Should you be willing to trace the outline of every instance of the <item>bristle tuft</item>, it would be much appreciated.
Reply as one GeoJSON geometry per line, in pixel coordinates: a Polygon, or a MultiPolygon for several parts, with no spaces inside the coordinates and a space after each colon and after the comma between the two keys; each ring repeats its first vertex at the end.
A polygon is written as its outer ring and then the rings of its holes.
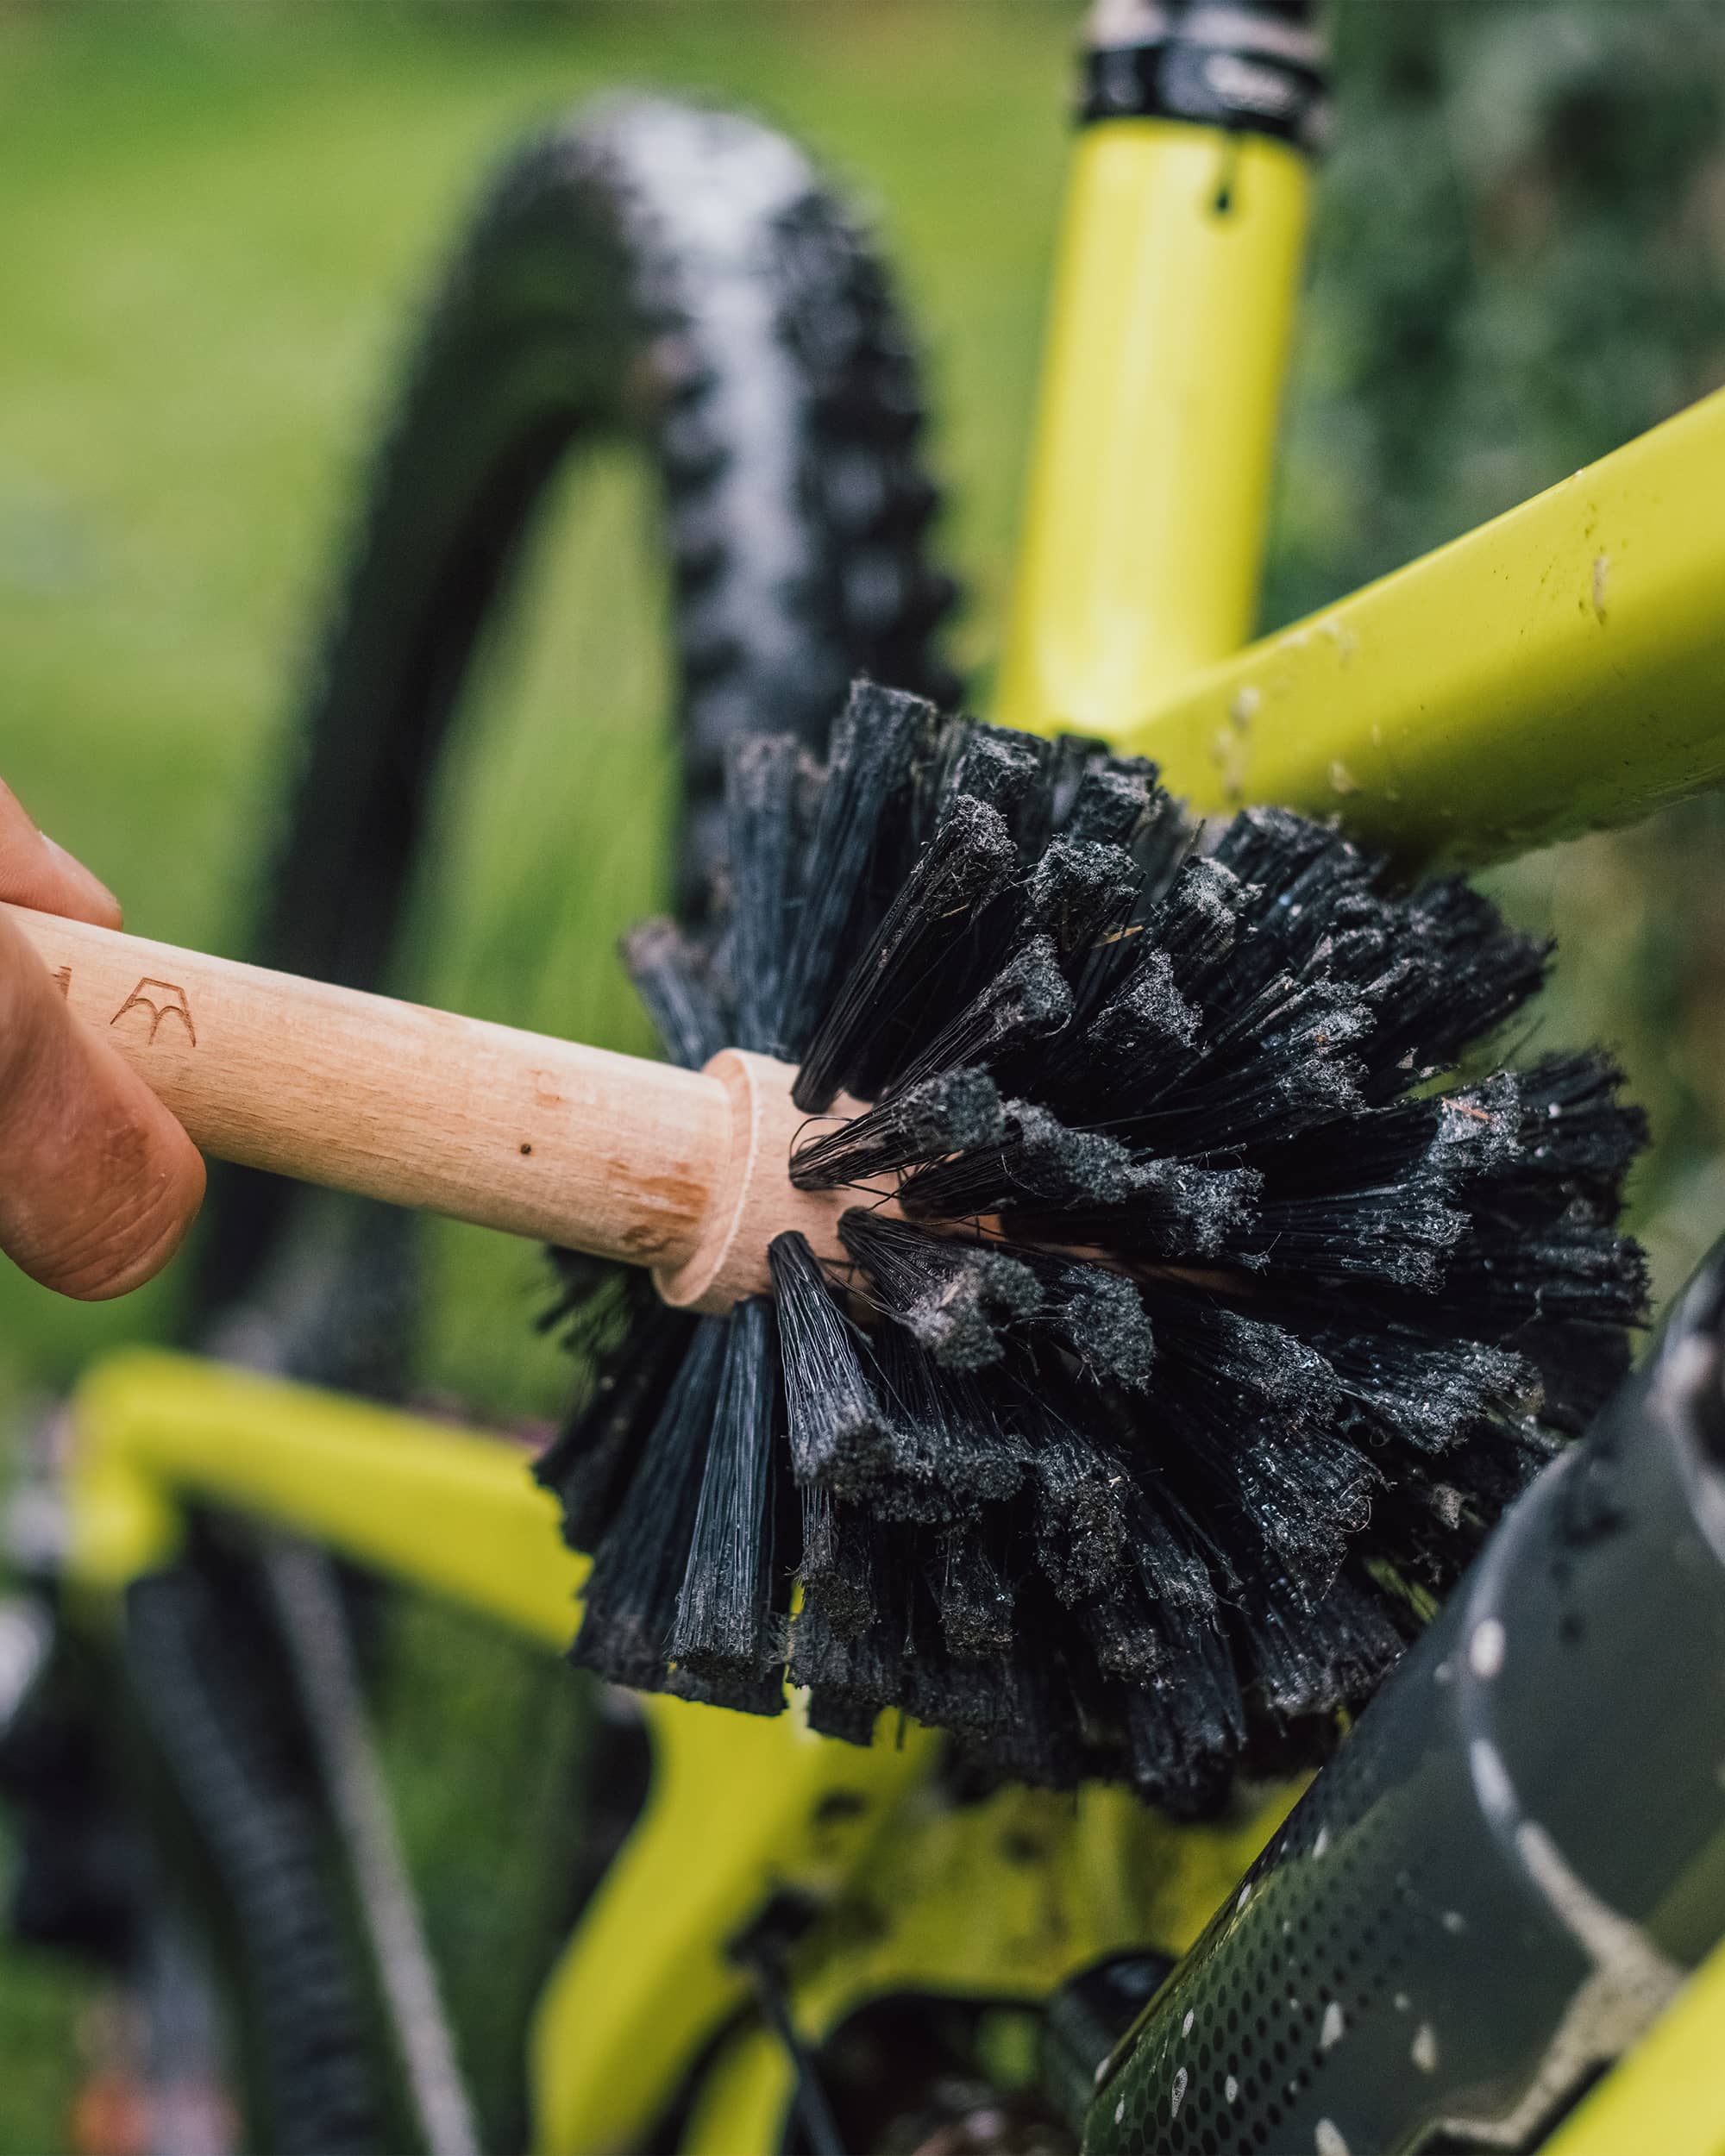
{"type": "Polygon", "coordinates": [[[904,1328],[945,1368],[961,1371],[978,1370],[1000,1361],[1004,1352],[1003,1329],[1036,1315],[1044,1300],[1035,1275],[1023,1261],[974,1244],[929,1236],[903,1223],[852,1208],[841,1217],[839,1232],[844,1248],[867,1276],[869,1294],[878,1309],[904,1328]]]}

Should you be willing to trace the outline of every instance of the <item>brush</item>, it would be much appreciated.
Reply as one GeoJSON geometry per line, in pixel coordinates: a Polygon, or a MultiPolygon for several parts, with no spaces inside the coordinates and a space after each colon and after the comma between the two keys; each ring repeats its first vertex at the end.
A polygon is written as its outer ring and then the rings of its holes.
{"type": "Polygon", "coordinates": [[[866,1742],[886,1709],[944,1727],[996,1771],[1056,1787],[1122,1776],[1177,1816],[1212,1810],[1238,1773],[1315,1764],[1465,1565],[1502,1507],[1615,1388],[1647,1299],[1641,1255],[1615,1228],[1623,1177],[1645,1132],[1604,1057],[1571,1054],[1493,1070],[1477,1054],[1540,986],[1551,955],[1457,877],[1405,887],[1339,832],[1271,809],[1195,830],[1145,761],[942,718],[924,702],[859,684],[819,769],[787,739],[740,743],[727,770],[728,868],[706,927],[646,926],[624,954],[671,1058],[693,1068],[735,1046],[794,1067],[788,1178],[800,1192],[842,1196],[836,1256],[791,1226],[769,1239],[770,1288],[724,1320],[674,1320],[569,1258],[567,1299],[597,1377],[538,1470],[594,1564],[574,1659],[605,1677],[757,1713],[780,1710],[787,1674],[821,1732],[866,1742]]]}
{"type": "Polygon", "coordinates": [[[702,926],[648,924],[624,952],[669,1059],[655,1065],[22,915],[76,1006],[131,1056],[207,1148],[229,1157],[543,1238],[559,1247],[561,1325],[591,1375],[537,1471],[592,1563],[573,1659],[612,1682],[766,1714],[804,1686],[814,1728],[862,1743],[893,1710],[945,1730],[986,1770],[1058,1788],[1108,1776],[1183,1818],[1221,1802],[1234,1776],[1315,1763],[1465,1566],[1502,1508],[1615,1388],[1647,1302],[1641,1256],[1615,1229],[1623,1175],[1644,1134],[1605,1058],[1571,1054],[1493,1069],[1478,1052],[1540,985],[1550,954],[1455,877],[1407,887],[1339,832],[1271,809],[1195,830],[1145,761],[988,728],[863,682],[835,725],[824,765],[787,737],[738,742],[726,769],[727,863],[702,926]]]}

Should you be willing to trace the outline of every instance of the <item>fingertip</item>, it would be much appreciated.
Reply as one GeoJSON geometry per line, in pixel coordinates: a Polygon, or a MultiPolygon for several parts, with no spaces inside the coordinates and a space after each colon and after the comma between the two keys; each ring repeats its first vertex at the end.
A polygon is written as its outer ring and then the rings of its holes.
{"type": "Polygon", "coordinates": [[[61,903],[51,908],[66,917],[117,930],[123,925],[123,913],[118,899],[98,876],[46,833],[38,834],[47,851],[61,903]]]}
{"type": "Polygon", "coordinates": [[[8,1013],[0,1055],[0,1247],[34,1280],[76,1300],[101,1301],[128,1292],[160,1272],[183,1243],[198,1209],[204,1188],[204,1163],[178,1121],[111,1047],[76,1022],[27,941],[0,915],[0,998],[8,1013]]]}
{"type": "Polygon", "coordinates": [[[87,1302],[107,1301],[130,1294],[164,1270],[183,1246],[196,1220],[205,1192],[206,1175],[204,1161],[170,1117],[171,1135],[156,1133],[155,1148],[163,1156],[158,1170],[133,1204],[119,1206],[93,1244],[79,1253],[68,1270],[62,1252],[53,1276],[44,1282],[72,1299],[87,1302]]]}

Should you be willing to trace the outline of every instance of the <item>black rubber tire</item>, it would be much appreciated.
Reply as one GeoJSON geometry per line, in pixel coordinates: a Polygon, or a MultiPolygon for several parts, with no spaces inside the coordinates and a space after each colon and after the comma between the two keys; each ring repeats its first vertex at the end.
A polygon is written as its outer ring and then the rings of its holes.
{"type": "MultiPolygon", "coordinates": [[[[497,177],[431,310],[396,419],[378,457],[352,561],[294,738],[302,757],[254,947],[259,962],[354,986],[379,986],[408,888],[430,783],[480,626],[499,601],[549,479],[575,445],[608,436],[637,442],[656,466],[674,592],[685,820],[679,883],[686,911],[702,904],[727,742],[746,725],[789,730],[816,742],[858,672],[950,702],[957,685],[937,657],[936,632],[955,595],[926,551],[938,496],[919,457],[923,419],[916,364],[883,268],[856,222],[800,148],[755,121],[654,97],[608,102],[512,156],[497,177]]],[[[261,1176],[227,1175],[212,1193],[205,1227],[205,1311],[246,1292],[281,1232],[288,1189],[261,1176]]]]}
{"type": "Polygon", "coordinates": [[[208,1926],[216,1965],[225,1965],[242,2041],[248,2147],[278,2156],[370,2156],[405,2143],[393,2064],[373,2002],[372,1980],[329,1863],[329,1821],[302,1742],[297,1700],[265,1623],[235,1567],[199,1554],[133,1584],[126,1601],[126,1670],[140,1727],[165,1785],[152,1801],[160,1862],[173,1868],[176,1890],[208,1926]]]}

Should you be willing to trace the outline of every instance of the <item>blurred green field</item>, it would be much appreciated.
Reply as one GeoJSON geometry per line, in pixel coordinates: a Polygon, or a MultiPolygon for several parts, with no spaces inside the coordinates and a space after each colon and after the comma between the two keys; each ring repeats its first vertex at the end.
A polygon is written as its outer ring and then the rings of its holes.
{"type": "MultiPolygon", "coordinates": [[[[946,539],[970,592],[957,655],[984,671],[1000,623],[1063,147],[1067,60],[1078,12],[1067,0],[645,0],[535,5],[186,3],[0,9],[0,766],[40,820],[114,885],[140,932],[242,952],[256,859],[276,801],[296,667],[335,561],[351,485],[415,307],[487,161],[521,130],[618,80],[687,85],[747,103],[812,141],[877,214],[924,333],[951,508],[946,539]]],[[[1725,60],[1717,18],[1683,5],[1550,10],[1517,4],[1411,10],[1362,1],[1338,10],[1343,142],[1325,178],[1266,605],[1281,619],[1546,484],[1725,376],[1725,60]]],[[[639,1037],[609,943],[658,887],[653,837],[666,774],[647,505],[623,467],[584,473],[603,518],[551,537],[528,580],[525,636],[493,651],[449,789],[415,993],[623,1043],[639,1037]]],[[[1725,1044],[1725,922],[1713,806],[1524,863],[1499,880],[1512,908],[1573,948],[1537,1025],[1540,1045],[1601,1031],[1618,1044],[1662,1139],[1640,1200],[1666,1288],[1725,1220],[1719,1048],[1725,1044]]],[[[390,1733],[414,1846],[442,1880],[442,1933],[479,1979],[531,1885],[463,1870],[463,1842],[486,1797],[439,1769],[438,1741],[520,1674],[424,1616],[415,1665],[467,1655],[444,1702],[421,1699],[390,1733]]],[[[442,1233],[424,1377],[501,1413],[547,1407],[555,1368],[524,1341],[542,1279],[534,1252],[442,1233]]],[[[61,2146],[83,1986],[50,1964],[0,1959],[0,2154],[61,2146]]],[[[0,1270],[0,1405],[15,1415],[104,1347],[171,1324],[176,1281],[99,1311],[64,1305],[0,1270]]]]}

